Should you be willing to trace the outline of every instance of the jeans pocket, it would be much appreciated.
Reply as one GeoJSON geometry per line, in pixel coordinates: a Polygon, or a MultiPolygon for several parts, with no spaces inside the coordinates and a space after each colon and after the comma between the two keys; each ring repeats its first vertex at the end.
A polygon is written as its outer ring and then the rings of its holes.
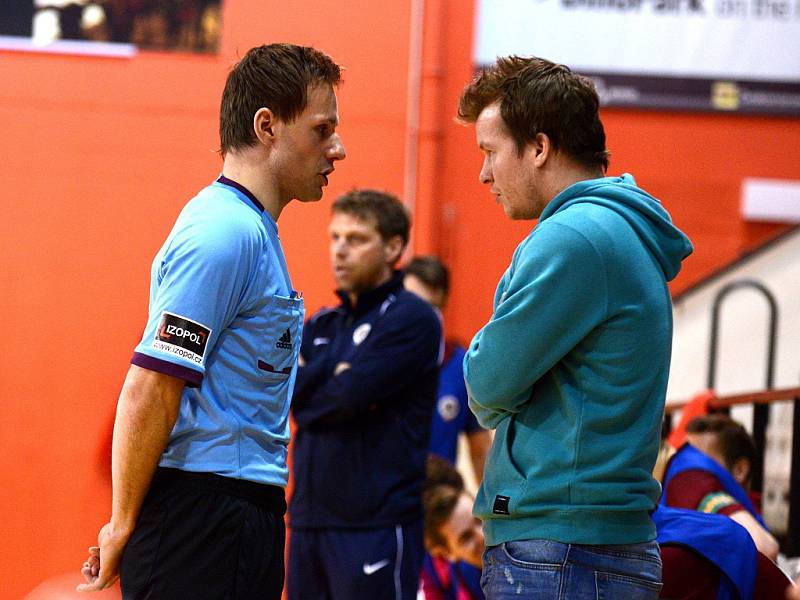
{"type": "Polygon", "coordinates": [[[601,555],[609,557],[613,560],[626,561],[630,560],[637,561],[642,561],[661,566],[661,561],[659,548],[656,542],[646,542],[646,543],[622,545],[616,545],[582,546],[583,549],[594,554],[601,555]]]}
{"type": "Polygon", "coordinates": [[[635,600],[658,600],[662,584],[651,580],[608,572],[595,571],[595,581],[598,600],[614,600],[618,599],[635,600]]]}
{"type": "Polygon", "coordinates": [[[482,576],[481,585],[487,598],[495,600],[549,600],[559,597],[564,572],[562,564],[546,562],[531,562],[514,555],[516,551],[524,558],[526,554],[522,545],[509,542],[490,549],[491,558],[488,563],[484,562],[484,572],[482,576]]]}
{"type": "Polygon", "coordinates": [[[500,545],[505,560],[519,567],[543,570],[559,570],[563,568],[565,553],[565,545],[547,540],[538,541],[506,542],[500,545]]]}

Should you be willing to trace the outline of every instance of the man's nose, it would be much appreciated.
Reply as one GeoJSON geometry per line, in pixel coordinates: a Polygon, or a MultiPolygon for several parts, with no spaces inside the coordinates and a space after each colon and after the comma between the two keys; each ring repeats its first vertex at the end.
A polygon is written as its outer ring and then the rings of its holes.
{"type": "Polygon", "coordinates": [[[482,184],[488,184],[492,183],[493,179],[491,169],[489,165],[487,160],[485,160],[482,166],[481,170],[479,174],[479,179],[482,184]]]}
{"type": "Polygon", "coordinates": [[[346,158],[346,151],[340,136],[338,134],[334,134],[334,138],[328,154],[330,159],[335,160],[342,160],[346,158]]]}

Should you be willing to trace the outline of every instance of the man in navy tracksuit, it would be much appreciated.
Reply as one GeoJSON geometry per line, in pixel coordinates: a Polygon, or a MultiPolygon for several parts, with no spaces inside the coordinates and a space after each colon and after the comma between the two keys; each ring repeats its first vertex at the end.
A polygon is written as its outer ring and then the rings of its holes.
{"type": "Polygon", "coordinates": [[[393,270],[407,242],[410,225],[406,211],[395,197],[369,190],[349,192],[334,203],[330,230],[331,258],[341,304],[332,310],[324,309],[312,317],[303,331],[300,363],[292,406],[296,426],[293,460],[295,491],[289,507],[291,533],[288,572],[289,600],[415,599],[423,555],[421,490],[424,479],[431,413],[436,397],[442,324],[429,304],[404,288],[402,273],[393,270]]]}

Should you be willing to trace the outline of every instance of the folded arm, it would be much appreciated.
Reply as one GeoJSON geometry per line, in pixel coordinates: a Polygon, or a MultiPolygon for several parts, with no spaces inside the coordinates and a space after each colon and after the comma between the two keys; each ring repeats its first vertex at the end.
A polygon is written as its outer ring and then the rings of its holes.
{"type": "Polygon", "coordinates": [[[325,355],[307,363],[303,389],[293,398],[293,410],[295,421],[300,428],[319,423],[340,423],[355,419],[371,408],[395,401],[411,379],[436,368],[441,341],[441,324],[433,311],[409,310],[407,306],[398,306],[388,309],[396,311],[391,317],[388,313],[361,345],[346,366],[325,355]]]}
{"type": "Polygon", "coordinates": [[[607,311],[607,277],[601,256],[590,242],[579,232],[558,223],[542,223],[539,229],[517,252],[511,267],[502,281],[492,318],[475,336],[465,357],[464,370],[471,408],[483,426],[493,428],[508,415],[518,412],[530,399],[534,384],[604,319],[607,311]]]}

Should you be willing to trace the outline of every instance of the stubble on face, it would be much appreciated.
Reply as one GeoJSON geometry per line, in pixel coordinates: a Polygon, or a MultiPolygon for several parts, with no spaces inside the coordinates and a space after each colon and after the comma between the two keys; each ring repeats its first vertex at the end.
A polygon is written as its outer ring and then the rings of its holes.
{"type": "Polygon", "coordinates": [[[544,207],[544,203],[537,199],[539,186],[536,169],[533,163],[534,147],[529,143],[520,154],[514,138],[503,120],[499,101],[486,107],[480,114],[475,124],[477,144],[485,156],[480,175],[480,181],[490,186],[490,192],[495,196],[496,202],[502,206],[506,215],[513,220],[524,220],[538,218],[544,207]]]}
{"type": "Polygon", "coordinates": [[[305,202],[320,200],[323,194],[323,187],[327,186],[329,176],[333,173],[335,161],[345,159],[345,149],[336,130],[339,122],[337,99],[333,87],[325,83],[309,86],[306,107],[296,119],[289,123],[277,121],[276,128],[277,139],[273,167],[278,182],[279,192],[285,203],[295,199],[305,202]]]}
{"type": "Polygon", "coordinates": [[[329,227],[330,243],[330,256],[335,280],[338,288],[352,296],[354,296],[379,286],[391,277],[392,270],[386,259],[386,244],[378,231],[374,222],[361,219],[353,215],[335,211],[329,227]]]}

